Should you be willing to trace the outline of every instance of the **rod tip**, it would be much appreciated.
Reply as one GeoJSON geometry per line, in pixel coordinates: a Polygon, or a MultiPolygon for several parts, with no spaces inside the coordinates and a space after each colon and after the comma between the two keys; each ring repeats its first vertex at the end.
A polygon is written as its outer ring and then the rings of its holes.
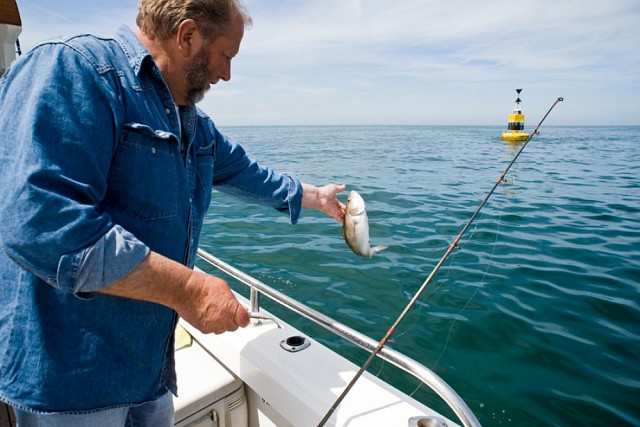
{"type": "Polygon", "coordinates": [[[558,100],[558,101],[562,102],[560,101],[564,101],[564,98],[563,97],[559,97],[558,100]]]}

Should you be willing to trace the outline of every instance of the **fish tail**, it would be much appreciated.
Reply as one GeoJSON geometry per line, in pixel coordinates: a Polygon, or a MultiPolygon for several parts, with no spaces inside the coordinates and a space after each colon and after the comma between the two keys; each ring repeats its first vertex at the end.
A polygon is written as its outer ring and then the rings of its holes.
{"type": "Polygon", "coordinates": [[[388,245],[380,245],[372,248],[371,249],[370,253],[370,257],[374,254],[388,248],[388,245]]]}

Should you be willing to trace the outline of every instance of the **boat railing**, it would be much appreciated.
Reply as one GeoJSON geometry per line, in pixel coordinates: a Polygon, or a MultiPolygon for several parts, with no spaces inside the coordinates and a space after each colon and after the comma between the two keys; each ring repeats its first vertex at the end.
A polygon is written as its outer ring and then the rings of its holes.
{"type": "MultiPolygon", "coordinates": [[[[374,351],[378,347],[378,342],[351,328],[293,299],[223,261],[200,248],[197,255],[203,260],[244,284],[250,287],[250,312],[259,312],[259,295],[263,294],[284,307],[308,319],[352,343],[370,352],[374,351]]],[[[431,389],[446,402],[453,411],[457,415],[464,426],[480,426],[479,422],[463,400],[448,384],[432,371],[423,365],[405,355],[387,347],[383,347],[377,356],[418,379],[431,389]]]]}

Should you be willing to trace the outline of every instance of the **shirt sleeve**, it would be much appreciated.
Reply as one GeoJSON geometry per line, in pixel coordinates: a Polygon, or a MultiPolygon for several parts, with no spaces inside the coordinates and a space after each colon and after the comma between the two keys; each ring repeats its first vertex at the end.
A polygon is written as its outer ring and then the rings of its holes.
{"type": "Polygon", "coordinates": [[[277,210],[289,215],[291,224],[296,225],[300,215],[303,191],[301,182],[295,175],[285,172],[281,173],[262,166],[257,162],[251,159],[240,145],[231,141],[227,137],[216,131],[216,140],[214,172],[214,185],[217,189],[248,201],[273,207],[277,210]]]}
{"type": "Polygon", "coordinates": [[[124,277],[144,259],[150,250],[133,235],[115,224],[101,206],[105,194],[110,164],[116,145],[118,132],[117,124],[122,114],[119,108],[115,70],[98,69],[80,52],[62,43],[46,43],[19,58],[0,83],[0,171],[0,247],[20,266],[55,287],[74,293],[96,291],[124,277]]]}

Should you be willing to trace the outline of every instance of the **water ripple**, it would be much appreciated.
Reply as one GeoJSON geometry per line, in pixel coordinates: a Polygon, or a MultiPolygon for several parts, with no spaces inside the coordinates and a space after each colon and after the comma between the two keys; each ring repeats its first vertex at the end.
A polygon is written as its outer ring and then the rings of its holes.
{"type": "MultiPolygon", "coordinates": [[[[464,397],[484,425],[640,425],[637,397],[640,393],[640,301],[640,132],[639,127],[550,127],[533,139],[463,239],[398,329],[391,345],[435,370],[464,397]]],[[[379,127],[282,127],[230,128],[227,133],[265,164],[298,174],[303,180],[317,183],[344,182],[361,193],[367,202],[372,243],[391,246],[371,259],[354,256],[343,242],[339,225],[317,213],[304,212],[299,225],[290,228],[285,218],[260,207],[248,206],[216,193],[201,242],[209,250],[273,286],[377,340],[383,336],[446,251],[520,146],[499,141],[499,127],[379,127]]],[[[406,376],[388,366],[378,365],[374,368],[400,389],[446,413],[443,403],[406,376]]],[[[316,337],[358,363],[363,363],[363,352],[320,331],[316,337]]]]}

